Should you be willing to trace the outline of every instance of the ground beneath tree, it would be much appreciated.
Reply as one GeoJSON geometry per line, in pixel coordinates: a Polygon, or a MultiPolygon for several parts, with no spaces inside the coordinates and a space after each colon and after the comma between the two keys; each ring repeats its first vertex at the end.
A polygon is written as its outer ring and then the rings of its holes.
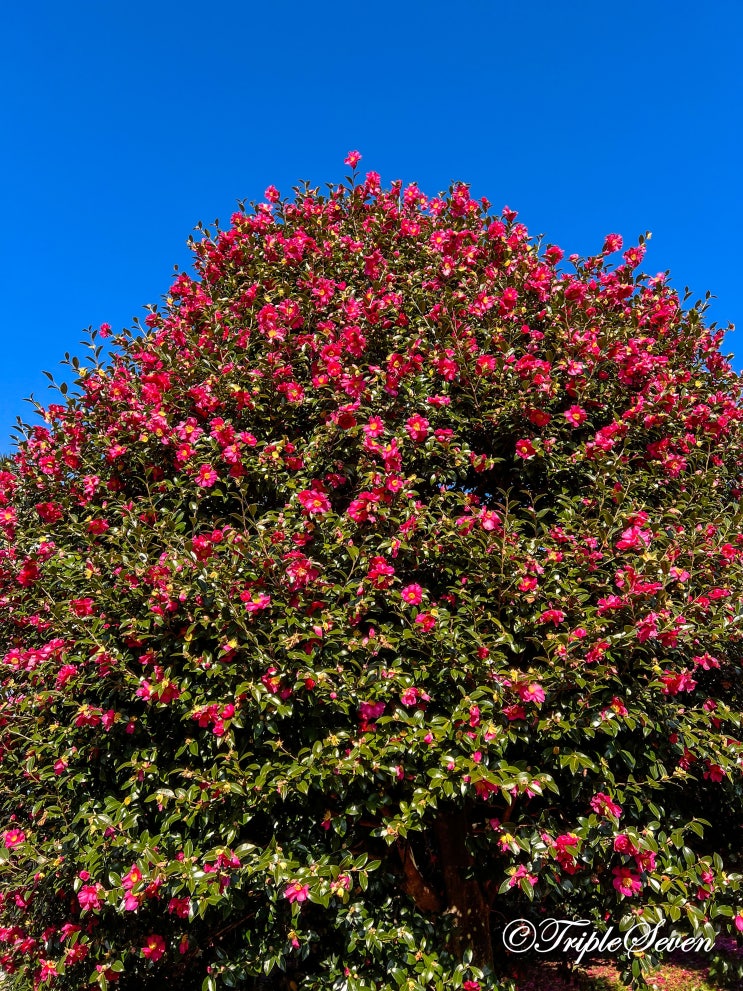
{"type": "MultiPolygon", "coordinates": [[[[593,960],[570,971],[565,963],[542,961],[530,967],[518,984],[519,991],[620,991],[628,986],[620,978],[620,970],[612,958],[593,960]]],[[[660,991],[717,991],[722,985],[715,979],[709,977],[709,959],[702,955],[682,954],[671,958],[659,968],[649,982],[660,991]]],[[[743,980],[725,984],[726,991],[743,991],[743,980]]]]}

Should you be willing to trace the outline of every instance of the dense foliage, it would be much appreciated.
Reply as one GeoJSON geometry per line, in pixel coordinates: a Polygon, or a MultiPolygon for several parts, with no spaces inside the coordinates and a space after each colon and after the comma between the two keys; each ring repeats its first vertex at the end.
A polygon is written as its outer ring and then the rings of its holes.
{"type": "Polygon", "coordinates": [[[742,925],[737,906],[741,812],[741,610],[743,538],[740,381],[720,353],[722,332],[705,326],[702,307],[685,309],[663,275],[642,275],[643,242],[624,251],[618,234],[586,260],[533,240],[508,207],[498,219],[460,183],[439,198],[355,172],[346,184],[267,199],[193,242],[196,276],[180,274],[143,328],[117,336],[106,358],[94,332],[72,390],[43,411],[44,426],[22,425],[17,452],[0,467],[0,837],[0,962],[12,988],[248,987],[262,974],[272,987],[362,989],[490,988],[512,971],[498,938],[505,923],[533,912],[624,923],[663,917],[686,933],[742,925]]]}

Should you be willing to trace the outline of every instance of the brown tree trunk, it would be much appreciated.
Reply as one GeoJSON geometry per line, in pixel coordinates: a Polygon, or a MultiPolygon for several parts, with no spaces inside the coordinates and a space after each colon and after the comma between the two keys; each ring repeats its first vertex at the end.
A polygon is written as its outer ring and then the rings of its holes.
{"type": "Polygon", "coordinates": [[[463,811],[443,812],[436,821],[435,828],[439,849],[449,911],[454,917],[453,951],[460,959],[467,949],[472,949],[473,963],[478,966],[493,965],[493,955],[490,925],[490,909],[477,879],[465,877],[473,866],[474,861],[466,846],[467,820],[463,811]]]}
{"type": "Polygon", "coordinates": [[[400,857],[404,875],[402,888],[414,901],[417,908],[423,912],[436,914],[441,912],[443,906],[441,900],[436,892],[421,875],[415,860],[412,849],[407,842],[399,840],[397,844],[398,853],[400,857]]]}

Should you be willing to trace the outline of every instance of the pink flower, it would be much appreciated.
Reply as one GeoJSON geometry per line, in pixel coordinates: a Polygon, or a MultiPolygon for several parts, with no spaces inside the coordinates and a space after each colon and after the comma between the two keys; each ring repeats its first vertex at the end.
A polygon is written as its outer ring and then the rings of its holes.
{"type": "Polygon", "coordinates": [[[521,684],[517,689],[522,702],[535,701],[539,703],[543,702],[545,698],[545,694],[543,689],[540,684],[536,683],[521,684]]]}
{"type": "Polygon", "coordinates": [[[642,882],[638,876],[628,868],[622,867],[614,867],[613,872],[614,876],[613,885],[623,896],[631,897],[640,892],[642,888],[642,882]]]}
{"type": "Polygon", "coordinates": [[[610,796],[604,793],[597,793],[590,801],[590,805],[593,810],[599,814],[619,818],[622,813],[622,808],[612,800],[610,796]]]}
{"type": "Polygon", "coordinates": [[[74,614],[79,617],[83,617],[91,615],[94,610],[94,603],[93,599],[89,597],[71,600],[70,607],[74,614]]]}
{"type": "Polygon", "coordinates": [[[537,409],[531,409],[527,411],[526,415],[529,421],[536,426],[542,427],[549,423],[552,415],[545,411],[537,409]]]}
{"type": "Polygon", "coordinates": [[[18,583],[24,587],[30,587],[39,577],[40,571],[37,565],[34,561],[28,560],[24,563],[18,574],[17,579],[18,583]]]}
{"type": "Polygon", "coordinates": [[[26,838],[24,832],[18,829],[12,829],[5,832],[3,837],[5,848],[10,849],[24,842],[26,838]]]}
{"type": "Polygon", "coordinates": [[[515,449],[516,455],[524,459],[529,459],[536,454],[536,450],[529,439],[522,439],[516,442],[515,449]]]}
{"type": "Polygon", "coordinates": [[[131,889],[142,881],[143,877],[142,873],[136,864],[133,864],[127,874],[122,879],[122,884],[125,889],[131,889]]]}
{"type": "Polygon", "coordinates": [[[603,616],[612,610],[623,608],[626,604],[623,598],[613,594],[606,597],[599,598],[597,603],[598,607],[597,611],[599,616],[603,616]]]}
{"type": "Polygon", "coordinates": [[[509,287],[504,290],[501,296],[499,311],[502,317],[513,310],[518,300],[518,292],[514,287],[509,287]]]}
{"type": "Polygon", "coordinates": [[[480,522],[483,529],[487,531],[492,531],[500,527],[501,519],[497,513],[491,510],[482,510],[480,514],[480,522]]]}
{"type": "Polygon", "coordinates": [[[66,950],[64,961],[65,966],[69,967],[85,959],[88,955],[89,951],[89,947],[81,943],[78,943],[66,950]]]}
{"type": "Polygon", "coordinates": [[[609,706],[601,712],[602,718],[609,718],[612,713],[622,716],[628,715],[628,710],[622,701],[618,696],[614,696],[609,706]]]}
{"type": "Polygon", "coordinates": [[[573,834],[562,834],[556,837],[555,842],[558,851],[563,853],[569,850],[569,848],[578,845],[578,837],[573,834]]]}
{"type": "Polygon", "coordinates": [[[659,617],[657,613],[652,612],[642,619],[637,621],[635,625],[638,631],[637,636],[638,641],[645,642],[649,639],[653,639],[657,637],[658,631],[658,621],[659,617]]]}
{"type": "Polygon", "coordinates": [[[692,692],[696,687],[697,683],[691,676],[689,672],[674,673],[665,670],[659,679],[664,685],[662,692],[667,695],[674,695],[680,692],[692,692]]]}
{"type": "Polygon", "coordinates": [[[384,424],[382,420],[379,416],[373,415],[375,416],[370,417],[367,423],[361,427],[366,437],[374,439],[380,437],[384,432],[384,424]]]}
{"type": "Polygon", "coordinates": [[[302,885],[300,881],[295,881],[288,886],[284,892],[284,897],[288,899],[291,903],[298,902],[303,902],[308,899],[309,891],[309,885],[302,885]]]}
{"type": "Polygon", "coordinates": [[[622,533],[621,539],[615,545],[617,550],[641,550],[650,544],[652,537],[652,533],[637,526],[631,526],[622,533]]]}
{"type": "Polygon", "coordinates": [[[326,494],[318,488],[314,488],[301,491],[297,497],[304,511],[309,515],[322,514],[329,511],[331,508],[330,500],[326,494]]]}
{"type": "Polygon", "coordinates": [[[38,514],[43,521],[49,523],[55,522],[62,518],[63,514],[62,510],[57,504],[50,502],[36,504],[35,508],[38,514]]]}
{"type": "Polygon", "coordinates": [[[240,594],[241,601],[245,604],[245,608],[248,613],[252,613],[264,610],[270,606],[271,601],[271,597],[264,593],[254,594],[249,591],[245,591],[240,594]]]}
{"type": "Polygon", "coordinates": [[[381,589],[388,588],[391,583],[391,577],[395,572],[394,567],[388,563],[384,557],[376,556],[371,559],[367,576],[374,586],[381,589]]]}
{"type": "Polygon", "coordinates": [[[533,887],[537,882],[537,877],[529,873],[524,865],[519,865],[514,874],[511,875],[508,884],[509,887],[515,887],[521,879],[525,878],[533,887]]]}
{"type": "Polygon", "coordinates": [[[375,720],[383,714],[386,706],[384,702],[379,701],[377,702],[361,702],[359,705],[359,714],[361,719],[366,722],[375,720]]]}
{"type": "Polygon", "coordinates": [[[620,234],[610,234],[606,236],[603,249],[603,253],[606,254],[621,250],[624,242],[620,234]]]}
{"type": "Polygon", "coordinates": [[[566,618],[566,614],[561,609],[550,608],[552,609],[545,610],[540,616],[540,622],[545,624],[551,622],[554,626],[558,626],[566,618]]]}
{"type": "Polygon", "coordinates": [[[707,760],[707,770],[704,771],[703,775],[704,779],[709,779],[717,783],[721,782],[726,775],[725,771],[720,765],[708,762],[707,760]]]}
{"type": "Polygon", "coordinates": [[[651,871],[655,869],[656,865],[655,861],[656,855],[653,851],[647,850],[635,853],[635,858],[636,866],[638,871],[651,871]]]}
{"type": "Polygon", "coordinates": [[[403,705],[407,707],[410,707],[417,704],[420,697],[425,697],[417,687],[411,686],[406,689],[401,693],[400,700],[403,705]]]}
{"type": "Polygon", "coordinates": [[[55,684],[58,688],[62,688],[66,683],[69,680],[75,676],[78,672],[77,666],[70,664],[64,664],[60,669],[57,675],[55,684]]]}
{"type": "Polygon", "coordinates": [[[436,626],[436,618],[429,612],[419,612],[415,618],[415,623],[420,626],[423,632],[428,632],[436,626]]]}
{"type": "Polygon", "coordinates": [[[734,918],[734,923],[737,930],[743,932],[743,913],[738,913],[734,918]]]}
{"type": "Polygon", "coordinates": [[[713,668],[720,668],[720,661],[706,652],[702,655],[694,656],[692,659],[695,665],[702,667],[704,671],[713,668]]]}
{"type": "Polygon", "coordinates": [[[218,474],[210,464],[200,466],[196,476],[196,483],[199,487],[206,488],[210,488],[217,482],[219,477],[218,474]]]}
{"type": "Polygon", "coordinates": [[[349,152],[344,160],[344,163],[354,169],[362,157],[358,151],[354,150],[349,152]]]}
{"type": "Polygon", "coordinates": [[[102,901],[101,897],[102,887],[99,883],[94,885],[85,885],[78,891],[78,900],[82,909],[94,911],[101,907],[102,901]]]}
{"type": "Polygon", "coordinates": [[[587,413],[583,408],[577,405],[573,405],[564,412],[564,416],[573,427],[577,427],[583,424],[587,418],[587,413]]]}
{"type": "Polygon", "coordinates": [[[187,897],[174,897],[169,900],[168,907],[168,911],[170,914],[174,914],[181,918],[188,918],[190,910],[190,898],[186,896],[187,897]]]}
{"type": "Polygon", "coordinates": [[[411,439],[416,442],[422,442],[427,438],[429,429],[429,421],[425,418],[418,414],[415,414],[406,421],[406,430],[411,439]]]}
{"type": "Polygon", "coordinates": [[[404,602],[411,605],[417,605],[422,601],[423,595],[423,588],[418,584],[410,584],[401,590],[401,596],[404,602]]]}
{"type": "Polygon", "coordinates": [[[515,704],[510,706],[505,707],[503,711],[509,721],[525,720],[526,716],[526,711],[522,705],[515,704]]]}
{"type": "Polygon", "coordinates": [[[155,962],[161,958],[166,953],[166,945],[162,936],[155,934],[150,934],[147,938],[145,945],[141,948],[142,956],[155,962]]]}
{"type": "Polygon", "coordinates": [[[53,980],[57,975],[59,977],[55,961],[50,960],[40,959],[41,970],[40,972],[39,979],[41,983],[53,980]]]}
{"type": "Polygon", "coordinates": [[[613,846],[615,851],[627,855],[634,855],[638,852],[637,849],[626,834],[618,834],[615,838],[613,846]]]}
{"type": "Polygon", "coordinates": [[[645,245],[637,245],[625,251],[623,256],[626,264],[631,268],[637,267],[641,262],[645,254],[645,245]]]}

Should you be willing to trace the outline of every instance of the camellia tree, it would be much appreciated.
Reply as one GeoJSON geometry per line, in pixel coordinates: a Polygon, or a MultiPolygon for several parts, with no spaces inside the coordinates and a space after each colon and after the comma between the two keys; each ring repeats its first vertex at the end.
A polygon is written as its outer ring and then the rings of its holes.
{"type": "Polygon", "coordinates": [[[324,195],[306,186],[286,200],[271,186],[262,202],[193,242],[196,276],[177,275],[163,308],[152,307],[143,327],[117,336],[107,357],[92,331],[88,361],[71,360],[76,384],[40,413],[45,425],[21,425],[17,452],[0,466],[0,752],[0,960],[9,988],[116,988],[482,989],[508,986],[514,972],[501,932],[516,918],[586,918],[602,929],[663,920],[687,936],[743,928],[737,897],[743,800],[741,781],[742,406],[740,381],[720,352],[722,332],[705,326],[702,305],[686,309],[664,277],[639,274],[645,248],[609,234],[601,252],[584,260],[533,240],[508,207],[497,218],[460,183],[439,198],[355,172],[359,154],[349,154],[353,175],[324,195]]]}

